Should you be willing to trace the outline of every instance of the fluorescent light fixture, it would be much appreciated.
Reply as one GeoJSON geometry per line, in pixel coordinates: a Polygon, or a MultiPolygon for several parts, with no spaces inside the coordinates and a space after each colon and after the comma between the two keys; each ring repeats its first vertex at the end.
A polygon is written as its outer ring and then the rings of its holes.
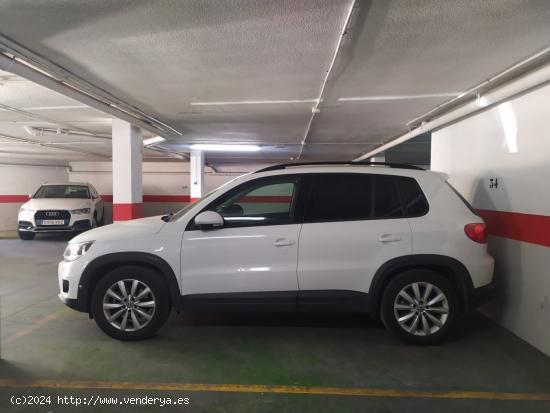
{"type": "Polygon", "coordinates": [[[232,101],[220,101],[194,102],[190,102],[190,105],[195,106],[213,106],[236,105],[258,105],[267,104],[265,105],[274,104],[285,104],[308,103],[314,103],[318,101],[315,99],[289,99],[287,100],[254,100],[232,101]]]}
{"type": "Polygon", "coordinates": [[[509,153],[518,153],[518,144],[517,139],[518,131],[517,122],[514,110],[512,105],[510,102],[506,102],[498,105],[498,110],[501,122],[505,137],[505,142],[509,153]]]}
{"type": "Polygon", "coordinates": [[[193,144],[189,147],[194,150],[211,151],[234,152],[256,152],[261,150],[261,147],[259,145],[245,144],[193,144]]]}
{"type": "Polygon", "coordinates": [[[350,102],[357,101],[377,101],[400,100],[425,99],[430,98],[451,97],[455,97],[460,95],[460,93],[436,93],[434,94],[403,95],[371,96],[347,97],[342,97],[337,100],[344,102],[348,101],[350,102]]]}
{"type": "Polygon", "coordinates": [[[89,108],[88,106],[84,105],[65,105],[63,106],[43,106],[25,107],[21,109],[24,110],[54,110],[73,109],[78,109],[89,108]]]}
{"type": "Polygon", "coordinates": [[[166,141],[166,139],[160,136],[153,136],[153,137],[146,139],[143,140],[143,145],[145,146],[149,146],[164,142],[166,141]]]}
{"type": "Polygon", "coordinates": [[[481,95],[477,95],[476,102],[475,100],[476,105],[483,108],[483,107],[487,107],[490,103],[489,99],[486,97],[481,95]]]}

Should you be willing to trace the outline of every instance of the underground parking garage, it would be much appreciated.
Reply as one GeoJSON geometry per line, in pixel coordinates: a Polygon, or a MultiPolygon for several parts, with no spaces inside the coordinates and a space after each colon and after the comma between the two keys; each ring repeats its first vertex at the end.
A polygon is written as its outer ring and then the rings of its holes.
{"type": "Polygon", "coordinates": [[[550,24],[550,3],[531,1],[372,1],[348,0],[156,2],[85,1],[76,3],[0,0],[0,411],[57,411],[239,411],[419,411],[542,412],[550,411],[550,237],[550,199],[546,190],[550,173],[550,24]]]}

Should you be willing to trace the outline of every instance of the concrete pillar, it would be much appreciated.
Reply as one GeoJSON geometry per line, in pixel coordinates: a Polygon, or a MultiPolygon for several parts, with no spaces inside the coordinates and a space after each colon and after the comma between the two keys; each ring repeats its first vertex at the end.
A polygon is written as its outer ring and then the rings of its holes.
{"type": "Polygon", "coordinates": [[[142,200],[143,196],[142,177],[142,151],[143,145],[141,135],[141,129],[125,121],[118,119],[113,119],[112,126],[112,158],[113,180],[113,221],[123,221],[143,217],[143,205],[142,200]]]}
{"type": "Polygon", "coordinates": [[[202,151],[191,151],[190,168],[190,178],[191,184],[190,189],[190,193],[191,203],[201,198],[204,194],[204,152],[202,151]]]}

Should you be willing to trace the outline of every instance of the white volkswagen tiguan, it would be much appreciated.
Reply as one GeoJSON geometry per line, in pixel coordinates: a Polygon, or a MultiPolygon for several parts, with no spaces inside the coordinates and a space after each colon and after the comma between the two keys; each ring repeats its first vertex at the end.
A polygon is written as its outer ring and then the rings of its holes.
{"type": "Polygon", "coordinates": [[[102,223],[104,218],[104,205],[101,198],[93,186],[87,183],[45,183],[34,194],[30,195],[30,200],[21,206],[18,216],[18,229],[19,237],[24,240],[32,240],[37,233],[83,231],[94,228],[102,223]]]}
{"type": "Polygon", "coordinates": [[[120,340],[137,340],[152,336],[164,323],[173,307],[178,311],[232,311],[236,310],[362,312],[381,318],[387,329],[405,341],[418,344],[436,343],[449,335],[464,311],[479,304],[492,290],[493,258],[487,253],[485,224],[469,205],[446,181],[447,176],[410,166],[331,163],[277,165],[237,178],[173,215],[122,222],[85,232],[69,242],[58,272],[61,300],[72,308],[89,313],[105,333],[120,340]]]}

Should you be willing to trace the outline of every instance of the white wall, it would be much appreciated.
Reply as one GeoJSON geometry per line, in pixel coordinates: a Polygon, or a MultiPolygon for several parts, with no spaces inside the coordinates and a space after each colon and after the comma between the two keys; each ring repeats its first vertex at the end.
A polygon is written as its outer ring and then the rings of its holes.
{"type": "Polygon", "coordinates": [[[550,354],[550,168],[550,86],[547,86],[436,132],[432,136],[432,169],[450,174],[450,181],[476,208],[485,210],[482,215],[489,217],[489,230],[500,235],[489,238],[489,248],[496,260],[496,278],[502,289],[497,301],[484,309],[488,314],[508,329],[546,353],[550,354]],[[499,186],[490,188],[490,178],[498,180],[499,186]]]}
{"type": "MultiPolygon", "coordinates": [[[[112,196],[112,162],[70,162],[71,172],[64,167],[13,166],[0,164],[0,230],[13,230],[17,228],[17,214],[20,207],[26,201],[26,197],[33,192],[43,183],[48,181],[73,182],[89,182],[93,184],[101,195],[112,196]],[[17,198],[17,202],[12,201],[17,198]]],[[[188,203],[190,183],[189,162],[143,162],[143,171],[144,216],[163,214],[178,210],[188,203]],[[177,202],[168,202],[176,196],[177,202]],[[158,195],[167,197],[158,199],[158,195]]],[[[243,166],[238,165],[224,168],[223,172],[213,172],[210,168],[206,168],[205,179],[206,192],[211,191],[229,180],[248,172],[256,170],[265,165],[249,165],[243,166]]],[[[106,223],[112,222],[112,202],[106,202],[106,223]]]]}
{"type": "MultiPolygon", "coordinates": [[[[143,189],[144,201],[143,206],[144,216],[149,216],[163,214],[175,211],[186,205],[188,201],[169,202],[165,200],[154,202],[147,200],[157,195],[170,196],[176,196],[182,198],[190,198],[190,175],[188,162],[143,162],[143,189]]],[[[71,182],[88,182],[95,186],[101,195],[112,195],[112,162],[70,162],[72,171],[68,174],[71,182]]],[[[226,182],[238,176],[261,167],[257,165],[237,166],[223,168],[224,172],[215,173],[210,168],[206,168],[205,177],[205,194],[226,182]]],[[[106,203],[106,223],[112,222],[112,203],[106,203]]]]}
{"type": "Polygon", "coordinates": [[[17,228],[17,217],[20,206],[26,201],[24,197],[36,191],[41,184],[47,181],[54,182],[52,181],[68,182],[68,175],[65,167],[45,167],[12,165],[0,164],[0,230],[13,230],[17,228]],[[13,202],[14,197],[18,199],[18,202],[13,202]]]}

